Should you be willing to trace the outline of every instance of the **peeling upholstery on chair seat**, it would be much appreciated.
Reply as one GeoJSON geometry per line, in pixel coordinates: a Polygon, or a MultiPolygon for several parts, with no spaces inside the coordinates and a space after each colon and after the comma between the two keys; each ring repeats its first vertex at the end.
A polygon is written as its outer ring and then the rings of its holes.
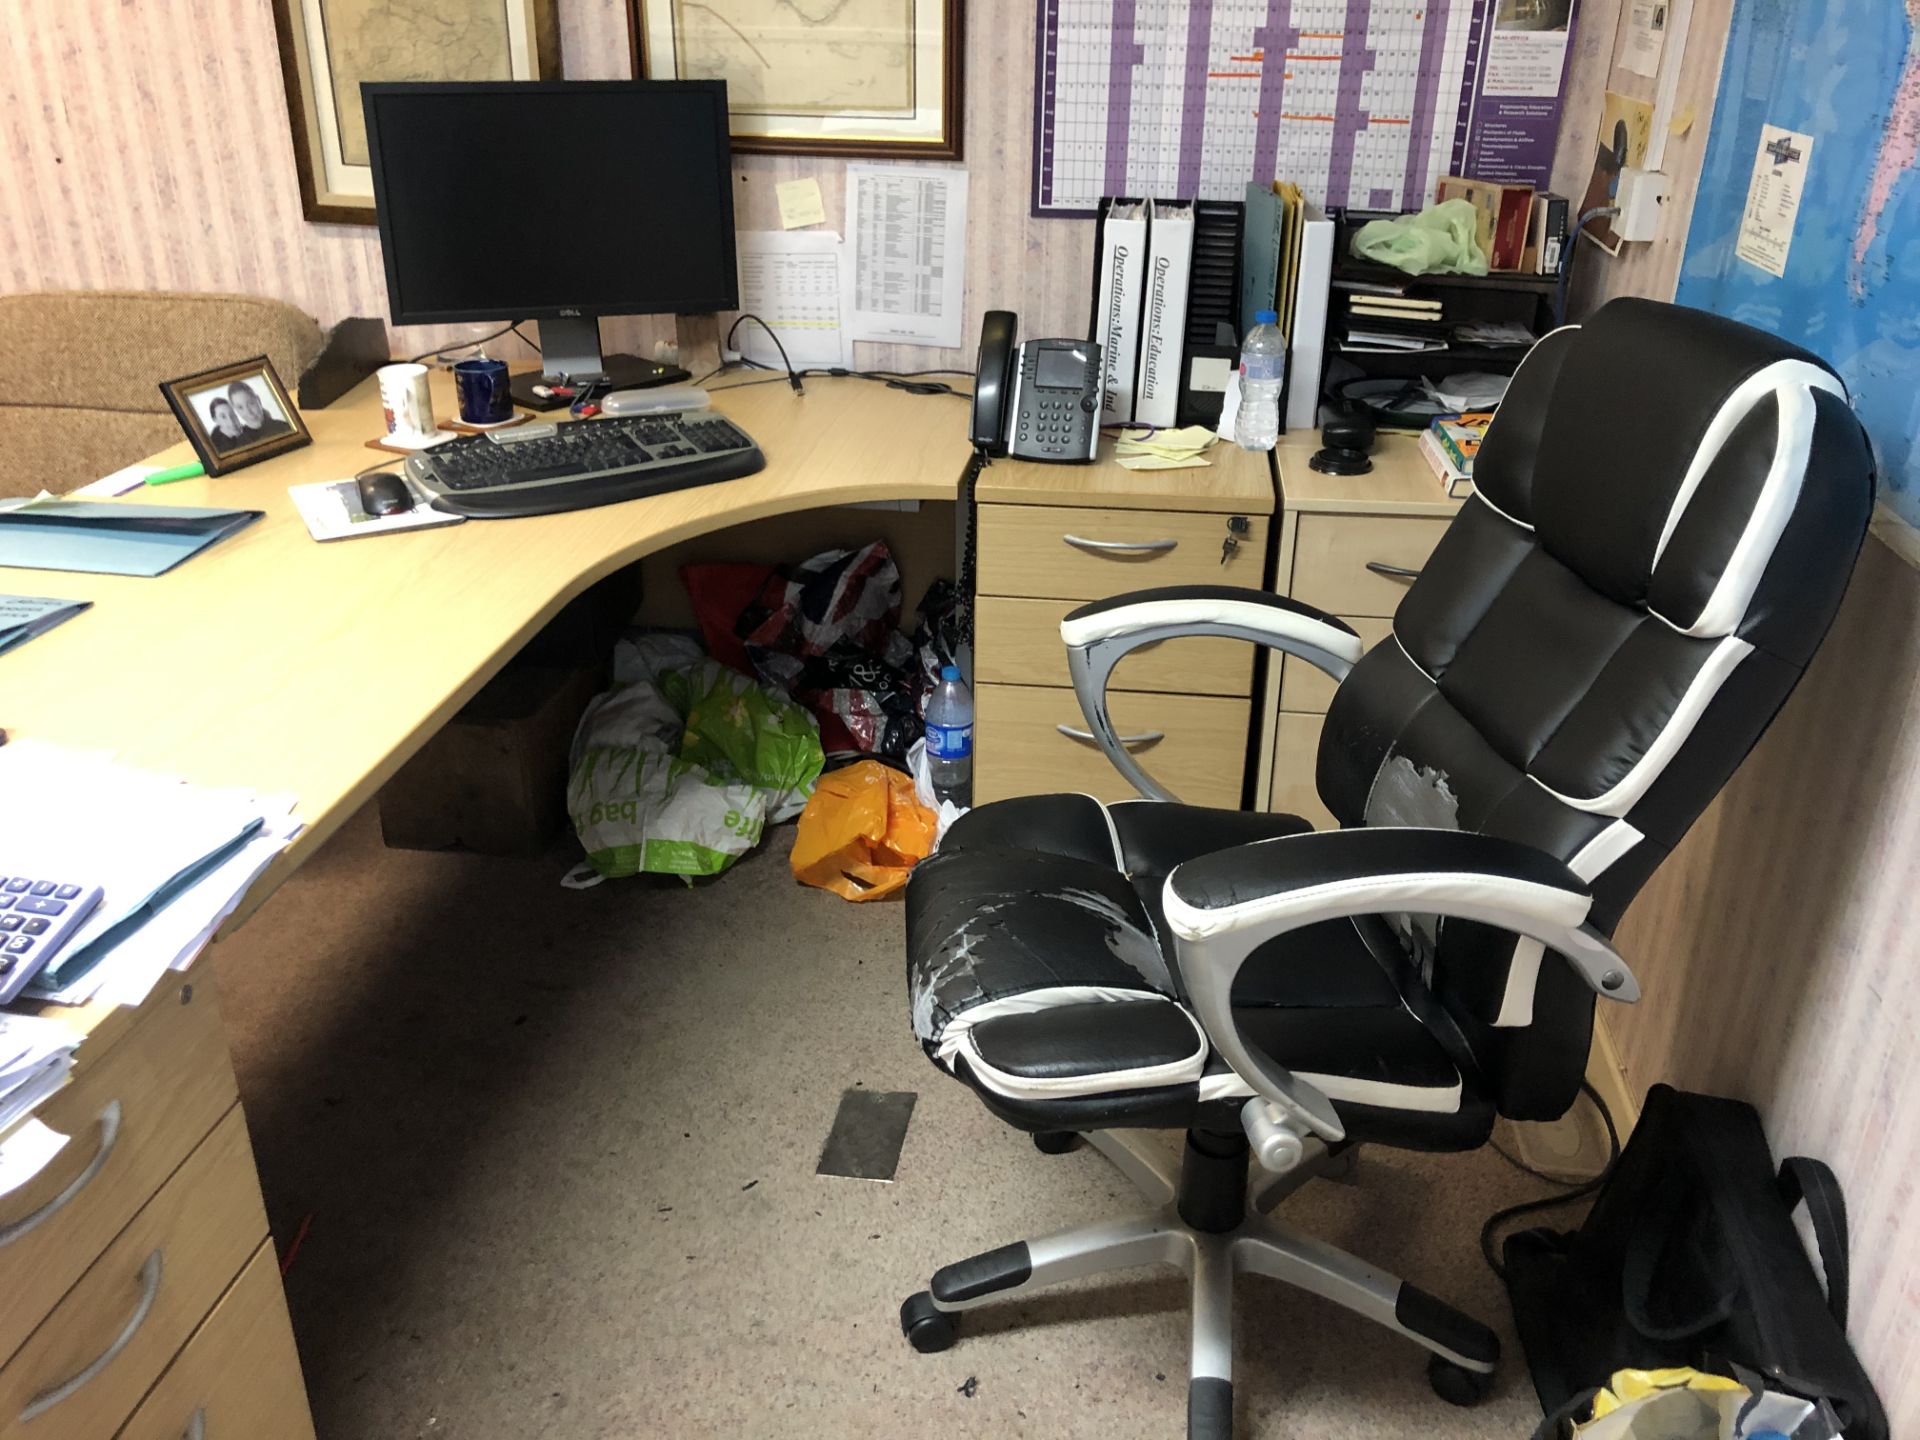
{"type": "MultiPolygon", "coordinates": [[[[1185,1088],[1189,1107],[1226,1096],[1232,1087],[1215,1078],[1204,1093],[1199,1081],[1218,1060],[1185,1002],[1174,944],[1156,921],[1162,882],[1173,866],[1213,851],[1306,829],[1296,817],[1213,811],[1175,805],[1106,805],[1082,794],[1008,800],[961,817],[936,855],[917,868],[908,890],[908,980],[914,1031],[933,1061],[1001,1100],[1035,1102],[1185,1088]]],[[[1458,1132],[1472,1137],[1485,1110],[1439,1046],[1409,1011],[1350,921],[1286,935],[1248,963],[1234,1001],[1249,1033],[1270,1041],[1273,1060],[1306,1073],[1335,1103],[1459,1118],[1458,1132]]]]}
{"type": "Polygon", "coordinates": [[[909,968],[912,1022],[921,1041],[933,1045],[954,1018],[978,1005],[1010,999],[1034,990],[1106,990],[1171,995],[1160,953],[1146,913],[1125,877],[1111,867],[1034,851],[945,855],[940,866],[924,861],[929,879],[910,897],[909,934],[926,937],[909,968]]]}

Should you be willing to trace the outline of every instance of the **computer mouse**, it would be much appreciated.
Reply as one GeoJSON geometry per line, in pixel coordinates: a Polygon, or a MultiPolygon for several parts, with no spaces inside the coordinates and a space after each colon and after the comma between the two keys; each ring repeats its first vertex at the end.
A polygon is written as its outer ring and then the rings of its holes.
{"type": "Polygon", "coordinates": [[[414,497],[399,472],[387,471],[358,476],[357,485],[361,506],[367,515],[377,518],[398,514],[413,509],[414,497]]]}

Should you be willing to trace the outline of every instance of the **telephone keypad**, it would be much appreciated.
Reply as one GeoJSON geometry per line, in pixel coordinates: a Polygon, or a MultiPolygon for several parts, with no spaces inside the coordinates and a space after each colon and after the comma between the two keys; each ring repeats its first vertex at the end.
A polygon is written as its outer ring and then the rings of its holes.
{"type": "Polygon", "coordinates": [[[1051,399],[1045,391],[1032,395],[1020,420],[1018,439],[1049,456],[1062,456],[1083,451],[1086,435],[1084,415],[1093,413],[1097,406],[1091,398],[1072,393],[1051,399]]]}

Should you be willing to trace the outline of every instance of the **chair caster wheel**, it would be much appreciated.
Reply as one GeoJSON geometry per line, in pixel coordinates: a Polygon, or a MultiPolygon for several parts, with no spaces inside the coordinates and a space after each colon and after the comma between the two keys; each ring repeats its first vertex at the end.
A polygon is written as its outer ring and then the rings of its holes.
{"type": "Polygon", "coordinates": [[[1427,1370],[1430,1385],[1438,1396],[1449,1404],[1460,1407],[1471,1407],[1485,1399],[1492,1389],[1493,1375],[1469,1369],[1433,1354],[1429,1359],[1427,1370]]]}
{"type": "Polygon", "coordinates": [[[951,1315],[936,1308],[929,1293],[923,1290],[907,1298],[900,1308],[900,1321],[902,1332],[918,1353],[937,1353],[950,1348],[956,1338],[954,1320],[951,1315]]]}
{"type": "Polygon", "coordinates": [[[1080,1137],[1077,1132],[1069,1131],[1034,1132],[1032,1139],[1037,1149],[1044,1154],[1055,1155],[1068,1153],[1077,1147],[1080,1137]]]}

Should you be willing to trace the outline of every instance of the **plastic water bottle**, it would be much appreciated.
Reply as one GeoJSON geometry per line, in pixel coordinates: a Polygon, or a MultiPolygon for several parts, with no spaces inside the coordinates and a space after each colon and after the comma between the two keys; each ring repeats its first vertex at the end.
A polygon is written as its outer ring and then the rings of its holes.
{"type": "Polygon", "coordinates": [[[1277,314],[1270,309],[1256,312],[1256,324],[1243,341],[1239,371],[1239,404],[1235,422],[1235,440],[1244,450],[1271,451],[1280,433],[1279,398],[1285,371],[1285,342],[1277,327],[1277,314]]]}
{"type": "Polygon", "coordinates": [[[938,797],[964,807],[970,804],[971,770],[973,743],[973,699],[956,666],[948,665],[942,668],[941,680],[928,699],[925,714],[926,751],[932,784],[938,797]]]}

